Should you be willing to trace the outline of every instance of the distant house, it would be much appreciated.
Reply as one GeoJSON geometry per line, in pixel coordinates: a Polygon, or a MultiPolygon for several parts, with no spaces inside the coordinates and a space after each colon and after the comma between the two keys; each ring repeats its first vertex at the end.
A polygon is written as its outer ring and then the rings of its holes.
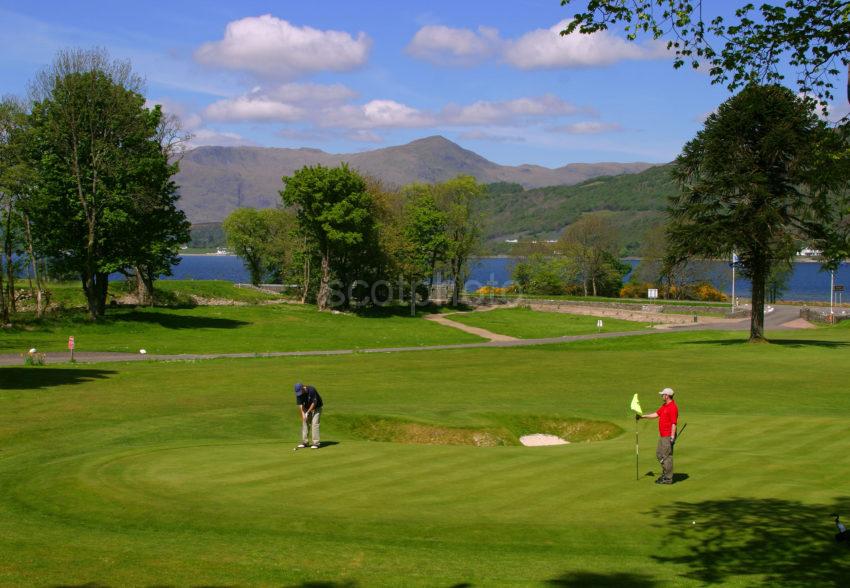
{"type": "Polygon", "coordinates": [[[816,257],[821,255],[821,251],[807,247],[797,253],[798,256],[807,257],[816,257]]]}

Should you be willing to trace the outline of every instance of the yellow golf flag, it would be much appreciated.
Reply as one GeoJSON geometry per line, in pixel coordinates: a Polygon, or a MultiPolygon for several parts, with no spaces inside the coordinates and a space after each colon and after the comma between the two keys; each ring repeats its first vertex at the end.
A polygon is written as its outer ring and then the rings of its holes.
{"type": "Polygon", "coordinates": [[[642,415],[643,413],[642,409],[639,402],[638,394],[636,393],[633,398],[631,404],[631,410],[635,411],[637,414],[642,415]]]}

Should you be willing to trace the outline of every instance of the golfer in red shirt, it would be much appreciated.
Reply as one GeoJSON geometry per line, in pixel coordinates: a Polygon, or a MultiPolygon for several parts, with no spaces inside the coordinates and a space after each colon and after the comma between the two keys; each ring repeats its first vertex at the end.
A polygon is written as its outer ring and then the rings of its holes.
{"type": "Polygon", "coordinates": [[[675,441],[678,416],[678,408],[674,400],[675,391],[670,388],[666,388],[659,393],[662,397],[664,403],[656,412],[642,416],[639,418],[659,419],[659,432],[660,436],[657,448],[656,455],[662,467],[662,475],[656,480],[656,484],[673,484],[673,450],[675,441]]]}

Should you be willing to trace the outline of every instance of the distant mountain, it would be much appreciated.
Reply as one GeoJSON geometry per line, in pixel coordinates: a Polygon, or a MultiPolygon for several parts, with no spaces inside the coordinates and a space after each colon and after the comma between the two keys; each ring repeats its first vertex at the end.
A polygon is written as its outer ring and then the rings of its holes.
{"type": "Polygon", "coordinates": [[[485,219],[485,240],[490,251],[507,252],[510,248],[504,244],[507,239],[553,239],[558,237],[565,227],[574,222],[585,212],[605,211],[618,230],[624,251],[629,254],[635,253],[647,229],[664,222],[664,213],[668,196],[675,193],[677,189],[670,174],[671,165],[654,166],[639,173],[593,178],[575,185],[525,189],[517,184],[493,184],[488,187],[488,194],[479,207],[485,219]]]}
{"type": "Polygon", "coordinates": [[[523,188],[533,188],[576,184],[595,177],[637,173],[653,166],[648,163],[618,163],[570,164],[554,169],[534,165],[506,166],[498,165],[440,136],[433,136],[399,146],[352,154],[331,154],[315,149],[299,149],[244,147],[200,147],[187,152],[181,162],[180,171],[175,179],[180,188],[180,205],[192,223],[219,222],[236,207],[268,208],[280,203],[279,191],[282,187],[281,177],[290,174],[306,165],[336,166],[343,161],[362,173],[378,178],[391,185],[400,186],[415,182],[440,182],[465,173],[484,183],[506,182],[516,184],[523,188]]]}

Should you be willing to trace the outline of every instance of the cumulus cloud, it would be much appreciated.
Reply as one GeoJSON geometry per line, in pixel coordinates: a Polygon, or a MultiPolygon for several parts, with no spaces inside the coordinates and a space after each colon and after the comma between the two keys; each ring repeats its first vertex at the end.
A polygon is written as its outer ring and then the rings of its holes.
{"type": "Polygon", "coordinates": [[[345,103],[357,97],[357,93],[351,89],[341,84],[326,85],[311,83],[288,83],[272,87],[266,92],[260,87],[256,87],[252,90],[252,94],[264,94],[270,98],[291,104],[299,104],[304,105],[311,104],[328,105],[345,103]]]}
{"type": "Polygon", "coordinates": [[[366,61],[372,40],[362,31],[355,37],[345,31],[319,30],[308,26],[300,27],[266,13],[257,17],[248,17],[228,23],[222,40],[203,44],[195,53],[196,60],[206,65],[251,72],[265,78],[286,79],[316,71],[348,71],[363,65],[366,61]]]}
{"type": "Polygon", "coordinates": [[[416,33],[406,49],[409,54],[417,58],[441,65],[451,65],[466,66],[478,63],[490,57],[496,53],[502,42],[496,29],[488,27],[479,27],[477,32],[467,29],[452,28],[440,25],[429,25],[423,27],[416,33]]]}
{"type": "Polygon", "coordinates": [[[659,58],[667,55],[665,45],[661,43],[642,45],[622,39],[605,31],[601,31],[590,35],[576,34],[562,37],[559,33],[569,25],[570,20],[565,20],[548,29],[538,29],[527,33],[518,39],[507,44],[504,55],[505,61],[520,69],[547,69],[588,67],[606,65],[625,60],[638,60],[659,58]]]}
{"type": "Polygon", "coordinates": [[[576,34],[564,37],[558,33],[569,25],[570,20],[564,20],[550,28],[533,30],[516,39],[502,39],[496,29],[480,26],[477,31],[432,25],[422,27],[414,36],[407,48],[409,55],[441,65],[474,65],[488,58],[496,56],[509,65],[524,70],[574,68],[601,66],[625,60],[641,60],[661,58],[668,55],[665,44],[654,41],[643,45],[628,41],[604,31],[589,35],[576,34]]]}
{"type": "Polygon", "coordinates": [[[238,122],[249,121],[295,121],[300,119],[305,115],[304,110],[296,106],[282,102],[263,96],[248,95],[230,99],[220,100],[209,105],[205,110],[205,116],[210,119],[220,121],[238,122]]]}
{"type": "Polygon", "coordinates": [[[431,125],[436,122],[435,118],[427,113],[392,100],[373,100],[363,105],[349,105],[339,108],[326,111],[318,122],[321,126],[334,127],[341,127],[353,129],[391,128],[402,128],[423,127],[431,125]]]}
{"type": "Polygon", "coordinates": [[[318,110],[344,105],[357,96],[356,92],[341,84],[326,85],[310,83],[288,83],[265,88],[256,85],[248,94],[237,97],[220,100],[208,106],[205,110],[206,117],[214,120],[235,122],[246,121],[274,121],[289,122],[308,118],[318,110]]]}
{"type": "Polygon", "coordinates": [[[470,105],[465,106],[449,105],[444,109],[442,118],[448,123],[459,125],[477,125],[514,123],[534,117],[552,117],[576,114],[582,111],[578,107],[551,94],[538,97],[525,97],[507,101],[496,102],[488,101],[478,101],[470,105]]]}

